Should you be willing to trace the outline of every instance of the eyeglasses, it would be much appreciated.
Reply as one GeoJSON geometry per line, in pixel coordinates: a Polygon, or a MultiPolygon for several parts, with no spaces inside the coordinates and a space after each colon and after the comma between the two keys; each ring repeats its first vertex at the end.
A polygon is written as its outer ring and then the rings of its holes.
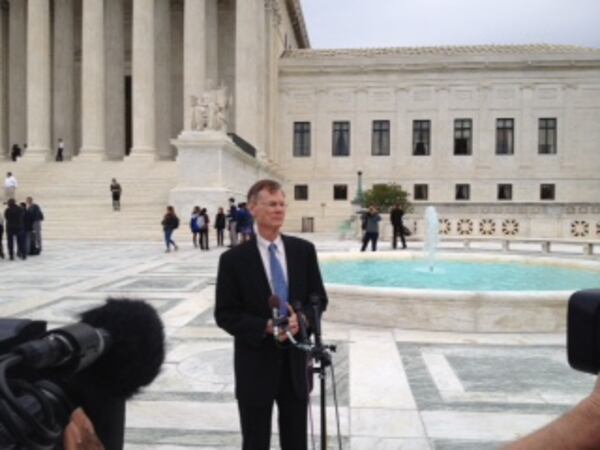
{"type": "Polygon", "coordinates": [[[284,202],[270,201],[272,202],[260,202],[260,204],[269,208],[272,209],[278,208],[278,207],[283,209],[287,208],[288,205],[284,202]]]}

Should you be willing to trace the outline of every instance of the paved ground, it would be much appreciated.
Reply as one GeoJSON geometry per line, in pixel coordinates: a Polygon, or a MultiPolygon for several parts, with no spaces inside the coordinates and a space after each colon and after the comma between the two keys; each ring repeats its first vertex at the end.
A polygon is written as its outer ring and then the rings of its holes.
{"type": "MultiPolygon", "coordinates": [[[[593,378],[570,370],[566,363],[564,335],[545,335],[451,334],[392,329],[372,329],[337,323],[329,317],[323,329],[326,340],[339,345],[335,361],[341,429],[345,449],[359,450],[386,449],[486,450],[495,448],[547,422],[576,402],[591,389],[593,378]]],[[[159,310],[168,333],[168,356],[161,375],[152,386],[128,404],[126,450],[147,450],[233,449],[241,447],[233,388],[231,339],[215,327],[212,317],[216,264],[220,251],[201,252],[182,242],[180,251],[164,254],[160,242],[68,242],[50,241],[41,256],[22,261],[0,260],[0,315],[48,320],[52,328],[75,321],[76,314],[100,303],[108,295],[123,295],[147,300],[159,310]]],[[[316,242],[320,252],[356,248],[356,243],[320,239],[316,242]]],[[[335,433],[334,409],[328,410],[329,432],[335,433]]],[[[313,422],[318,429],[318,400],[314,397],[313,422]]]]}

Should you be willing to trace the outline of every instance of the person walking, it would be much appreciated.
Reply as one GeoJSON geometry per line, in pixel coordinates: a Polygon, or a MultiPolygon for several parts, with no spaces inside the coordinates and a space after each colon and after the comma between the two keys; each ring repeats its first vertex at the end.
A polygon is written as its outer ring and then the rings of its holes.
{"type": "Polygon", "coordinates": [[[401,240],[403,249],[407,248],[404,232],[404,228],[403,221],[404,212],[401,208],[400,204],[396,204],[394,208],[390,211],[390,221],[392,225],[393,229],[392,247],[395,249],[397,248],[397,237],[399,236],[401,240]]]}
{"type": "Polygon", "coordinates": [[[115,178],[112,178],[112,181],[110,186],[110,190],[112,198],[112,202],[113,210],[116,211],[120,211],[120,200],[122,192],[122,188],[115,178]]]}
{"type": "Polygon", "coordinates": [[[166,208],[166,212],[161,223],[163,228],[165,244],[166,244],[166,252],[171,252],[171,245],[173,246],[174,250],[178,250],[178,247],[172,237],[174,230],[179,227],[179,219],[177,216],[173,207],[169,205],[166,208]]]}
{"type": "Polygon", "coordinates": [[[38,204],[33,202],[33,198],[29,195],[26,199],[27,208],[28,212],[30,209],[33,219],[33,227],[32,240],[29,252],[29,254],[34,255],[40,254],[42,250],[42,221],[44,220],[44,216],[42,211],[38,204]]]}
{"type": "Polygon", "coordinates": [[[5,198],[7,200],[11,199],[15,199],[16,194],[16,190],[18,186],[18,183],[12,172],[7,172],[7,174],[4,182],[5,198]]]}
{"type": "Polygon", "coordinates": [[[235,389],[241,428],[243,450],[270,450],[273,405],[277,402],[280,449],[285,450],[307,450],[307,408],[312,376],[308,367],[308,357],[306,353],[290,345],[286,334],[274,327],[268,299],[275,294],[279,299],[280,316],[288,319],[287,329],[293,336],[300,333],[300,321],[306,318],[310,325],[315,323],[310,301],[313,296],[319,299],[321,312],[326,309],[327,299],[320,272],[315,247],[308,241],[279,233],[285,218],[286,202],[281,185],[273,180],[259,180],[248,191],[248,204],[256,223],[256,238],[236,246],[221,255],[218,268],[214,316],[218,326],[234,337],[234,359],[235,389]],[[293,301],[298,310],[289,304],[293,301]]]}
{"type": "Polygon", "coordinates": [[[364,232],[363,241],[362,245],[361,252],[364,252],[370,240],[371,243],[371,248],[373,252],[377,250],[377,243],[379,235],[379,222],[381,221],[381,217],[374,206],[370,206],[367,212],[363,218],[363,228],[364,232]]]}
{"type": "Polygon", "coordinates": [[[202,208],[201,211],[202,225],[200,228],[200,246],[202,250],[209,250],[209,226],[210,220],[206,208],[202,208]]]}
{"type": "Polygon", "coordinates": [[[59,138],[58,140],[58,144],[56,156],[55,161],[58,162],[62,162],[64,158],[64,142],[62,138],[59,138]]]}
{"type": "Polygon", "coordinates": [[[34,214],[32,210],[28,208],[26,202],[21,202],[20,206],[23,211],[23,248],[22,250],[23,254],[27,256],[32,254],[31,251],[34,244],[34,223],[35,219],[34,214]]]}
{"type": "Polygon", "coordinates": [[[192,234],[192,238],[194,247],[197,248],[199,244],[198,240],[200,232],[199,220],[201,217],[201,210],[199,206],[194,206],[190,219],[190,230],[192,234]]]}
{"type": "Polygon", "coordinates": [[[11,149],[11,160],[14,162],[16,162],[19,157],[21,156],[22,152],[20,146],[17,144],[13,144],[12,148],[11,149]]]}
{"type": "Polygon", "coordinates": [[[238,241],[237,218],[237,210],[234,197],[228,199],[230,204],[228,213],[227,217],[228,221],[229,234],[230,240],[230,247],[236,246],[238,241]]]}
{"type": "Polygon", "coordinates": [[[226,224],[226,219],[223,208],[219,206],[218,211],[215,217],[215,224],[214,226],[216,230],[217,238],[217,246],[224,246],[224,231],[226,224]]]}
{"type": "Polygon", "coordinates": [[[7,203],[7,207],[4,213],[6,226],[7,242],[8,252],[10,260],[14,260],[14,255],[15,243],[16,241],[17,255],[23,259],[26,259],[26,254],[24,250],[23,233],[24,235],[24,223],[23,221],[24,209],[18,206],[14,198],[10,198],[7,203]]]}

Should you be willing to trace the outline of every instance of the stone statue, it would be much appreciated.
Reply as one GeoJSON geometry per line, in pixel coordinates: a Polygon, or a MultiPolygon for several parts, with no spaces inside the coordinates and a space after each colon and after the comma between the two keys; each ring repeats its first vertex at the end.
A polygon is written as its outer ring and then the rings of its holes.
{"type": "Polygon", "coordinates": [[[213,130],[227,132],[227,113],[229,108],[232,104],[232,100],[228,94],[226,86],[223,84],[217,89],[210,89],[204,92],[199,99],[196,95],[191,95],[191,106],[192,110],[190,127],[192,131],[196,131],[213,130]]]}

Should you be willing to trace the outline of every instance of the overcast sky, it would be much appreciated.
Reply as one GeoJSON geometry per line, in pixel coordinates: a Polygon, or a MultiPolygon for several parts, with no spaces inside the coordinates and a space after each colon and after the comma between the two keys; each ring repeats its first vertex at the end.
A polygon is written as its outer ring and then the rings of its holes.
{"type": "Polygon", "coordinates": [[[566,44],[600,48],[600,0],[301,0],[312,48],[346,48],[369,47],[463,45],[488,44],[524,44],[533,43],[566,44]]]}

